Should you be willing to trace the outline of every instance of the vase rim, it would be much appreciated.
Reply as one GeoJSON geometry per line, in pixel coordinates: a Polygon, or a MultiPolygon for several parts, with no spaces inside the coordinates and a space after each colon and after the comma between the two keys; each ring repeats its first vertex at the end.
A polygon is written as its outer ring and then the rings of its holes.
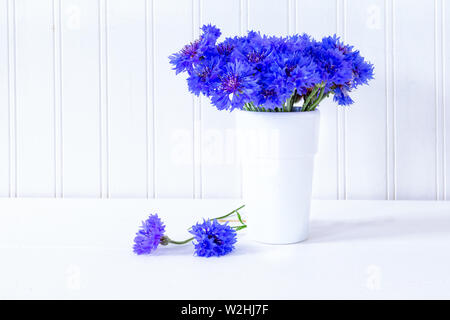
{"type": "Polygon", "coordinates": [[[305,111],[285,112],[260,112],[243,110],[239,110],[238,109],[239,113],[248,115],[253,114],[256,116],[264,117],[263,116],[279,117],[298,116],[302,117],[311,116],[315,116],[321,113],[318,109],[316,109],[312,111],[305,111]]]}

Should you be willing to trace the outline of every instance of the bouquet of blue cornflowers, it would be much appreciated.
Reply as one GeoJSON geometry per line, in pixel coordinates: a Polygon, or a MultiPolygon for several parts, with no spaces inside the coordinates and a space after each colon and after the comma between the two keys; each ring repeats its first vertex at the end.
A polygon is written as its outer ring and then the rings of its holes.
{"type": "Polygon", "coordinates": [[[157,214],[150,215],[148,219],[142,222],[142,226],[136,234],[134,241],[133,251],[139,255],[152,253],[160,245],[166,246],[170,244],[181,245],[192,242],[194,246],[194,255],[202,257],[223,256],[233,251],[234,245],[237,241],[237,236],[236,232],[247,227],[239,212],[245,206],[242,206],[225,215],[211,219],[205,220],[192,226],[188,232],[193,236],[183,241],[174,241],[165,234],[165,226],[157,214]],[[236,226],[230,226],[227,222],[223,224],[219,223],[218,220],[227,218],[235,214],[241,224],[236,226]]]}
{"type": "Polygon", "coordinates": [[[185,46],[181,51],[170,56],[170,61],[177,73],[186,72],[189,91],[198,96],[202,94],[209,98],[214,106],[221,110],[243,109],[249,111],[268,111],[273,112],[314,111],[321,101],[332,94],[339,105],[349,105],[354,102],[348,94],[362,84],[367,84],[373,77],[373,65],[365,60],[353,47],[342,43],[336,35],[325,37],[319,42],[305,34],[280,37],[262,35],[258,32],[250,31],[246,36],[227,38],[222,42],[216,43],[222,32],[213,25],[204,25],[199,39],[185,46]]]}

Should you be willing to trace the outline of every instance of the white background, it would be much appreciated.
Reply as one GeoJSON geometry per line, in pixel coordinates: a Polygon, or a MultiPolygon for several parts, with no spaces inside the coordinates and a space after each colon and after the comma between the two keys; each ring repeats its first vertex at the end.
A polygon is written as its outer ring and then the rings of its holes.
{"type": "Polygon", "coordinates": [[[234,113],[215,111],[205,99],[193,98],[188,92],[183,76],[175,76],[169,65],[167,57],[198,36],[201,24],[211,22],[221,28],[225,36],[243,34],[248,29],[279,35],[306,32],[316,37],[336,33],[361,50],[362,54],[375,64],[376,79],[354,94],[355,105],[347,109],[338,108],[330,101],[321,104],[322,120],[320,153],[317,159],[314,186],[315,197],[322,199],[405,199],[444,200],[450,196],[448,168],[450,132],[449,97],[446,92],[450,54],[445,46],[450,40],[449,24],[450,4],[445,0],[145,0],[0,0],[0,197],[120,197],[235,198],[241,195],[240,168],[235,156],[234,113]]]}

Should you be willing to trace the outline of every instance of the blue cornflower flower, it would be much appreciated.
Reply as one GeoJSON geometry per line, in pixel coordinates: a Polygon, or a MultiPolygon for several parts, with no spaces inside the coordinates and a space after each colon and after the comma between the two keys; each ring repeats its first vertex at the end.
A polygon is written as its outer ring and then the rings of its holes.
{"type": "Polygon", "coordinates": [[[339,104],[340,105],[344,106],[353,104],[353,100],[351,98],[348,94],[349,92],[348,88],[345,87],[347,86],[339,86],[335,88],[334,92],[334,96],[333,100],[339,104]]]}
{"type": "Polygon", "coordinates": [[[331,37],[326,37],[322,39],[322,43],[324,47],[331,50],[336,49],[343,54],[345,61],[349,63],[349,66],[352,72],[351,87],[355,88],[360,85],[367,84],[369,80],[373,79],[373,66],[370,62],[366,62],[362,56],[361,56],[359,51],[353,49],[353,46],[347,45],[340,41],[340,38],[335,35],[331,37]]]}
{"type": "Polygon", "coordinates": [[[221,224],[216,221],[218,220],[203,220],[203,223],[192,226],[192,230],[190,232],[194,237],[195,255],[202,257],[222,256],[231,252],[234,248],[234,244],[237,242],[236,237],[236,231],[226,223],[227,224],[221,224]]]}
{"type": "Polygon", "coordinates": [[[272,110],[282,105],[286,99],[286,97],[280,93],[277,87],[278,86],[272,86],[270,87],[264,88],[260,91],[256,97],[256,102],[258,106],[262,106],[266,109],[272,110]]]}
{"type": "Polygon", "coordinates": [[[215,44],[217,40],[221,35],[221,30],[216,27],[210,24],[202,26],[201,30],[203,31],[201,38],[205,45],[215,46],[215,44]]]}
{"type": "Polygon", "coordinates": [[[353,57],[351,59],[353,75],[353,80],[352,87],[355,88],[360,85],[368,84],[369,80],[374,79],[374,68],[373,64],[365,61],[363,57],[361,57],[359,51],[355,51],[349,56],[353,57]]]}
{"type": "Polygon", "coordinates": [[[298,92],[305,92],[308,88],[312,87],[316,84],[321,82],[320,74],[316,71],[318,66],[312,61],[312,59],[299,53],[294,53],[289,57],[285,59],[285,64],[284,69],[286,77],[286,82],[291,83],[298,92]]]}
{"type": "Polygon", "coordinates": [[[223,57],[227,57],[231,55],[235,48],[234,44],[230,41],[226,41],[230,39],[228,39],[223,42],[217,45],[217,50],[219,55],[223,57]]]}
{"type": "Polygon", "coordinates": [[[207,56],[211,55],[211,52],[215,51],[216,40],[220,37],[221,33],[219,29],[214,26],[210,25],[204,25],[202,28],[203,33],[198,40],[194,41],[187,45],[182,48],[180,52],[173,54],[169,57],[170,63],[175,67],[172,69],[176,70],[176,74],[186,71],[190,74],[193,70],[195,66],[203,60],[207,56]]]}
{"type": "Polygon", "coordinates": [[[254,93],[258,88],[257,82],[254,76],[253,69],[246,64],[239,61],[226,64],[222,70],[220,77],[220,85],[212,93],[211,102],[220,110],[232,110],[236,108],[242,109],[244,104],[252,101],[252,97],[254,93]]]}
{"type": "Polygon", "coordinates": [[[176,72],[176,74],[186,71],[189,73],[192,72],[194,65],[199,62],[202,54],[201,41],[197,40],[185,46],[181,50],[181,51],[171,55],[169,57],[170,63],[175,67],[173,68],[176,72]]]}
{"type": "Polygon", "coordinates": [[[320,75],[322,81],[326,83],[328,88],[334,85],[342,85],[351,82],[353,77],[352,72],[351,63],[345,60],[344,54],[337,49],[328,49],[320,43],[315,43],[311,48],[310,54],[317,66],[317,70],[320,75]]]}
{"type": "Polygon", "coordinates": [[[213,58],[205,60],[195,67],[190,75],[187,80],[189,91],[198,96],[201,93],[208,96],[216,89],[220,82],[219,76],[221,67],[221,60],[217,57],[213,57],[213,58]]]}
{"type": "Polygon", "coordinates": [[[157,214],[148,216],[150,217],[142,223],[141,230],[138,231],[134,240],[135,243],[133,247],[134,252],[139,255],[148,254],[157,249],[158,246],[164,239],[165,226],[157,214]]]}
{"type": "Polygon", "coordinates": [[[235,52],[234,58],[245,61],[246,62],[256,69],[260,71],[261,65],[264,62],[265,58],[269,56],[272,49],[270,45],[270,41],[266,36],[262,37],[259,32],[249,31],[247,37],[242,37],[238,44],[238,48],[235,52]]]}
{"type": "Polygon", "coordinates": [[[299,35],[300,34],[296,34],[291,36],[290,35],[289,42],[291,45],[291,50],[294,52],[302,52],[309,46],[311,42],[311,38],[309,35],[305,34],[299,35]]]}

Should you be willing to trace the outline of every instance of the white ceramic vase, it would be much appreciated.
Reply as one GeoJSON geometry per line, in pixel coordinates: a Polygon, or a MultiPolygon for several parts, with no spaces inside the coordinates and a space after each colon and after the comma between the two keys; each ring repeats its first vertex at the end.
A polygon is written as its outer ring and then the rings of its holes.
{"type": "Polygon", "coordinates": [[[245,213],[248,220],[248,232],[251,238],[260,242],[274,244],[287,244],[303,241],[308,238],[310,209],[314,161],[318,146],[319,126],[320,115],[319,110],[307,112],[259,112],[239,111],[237,115],[237,124],[239,143],[243,172],[243,199],[246,206],[245,213]]]}

